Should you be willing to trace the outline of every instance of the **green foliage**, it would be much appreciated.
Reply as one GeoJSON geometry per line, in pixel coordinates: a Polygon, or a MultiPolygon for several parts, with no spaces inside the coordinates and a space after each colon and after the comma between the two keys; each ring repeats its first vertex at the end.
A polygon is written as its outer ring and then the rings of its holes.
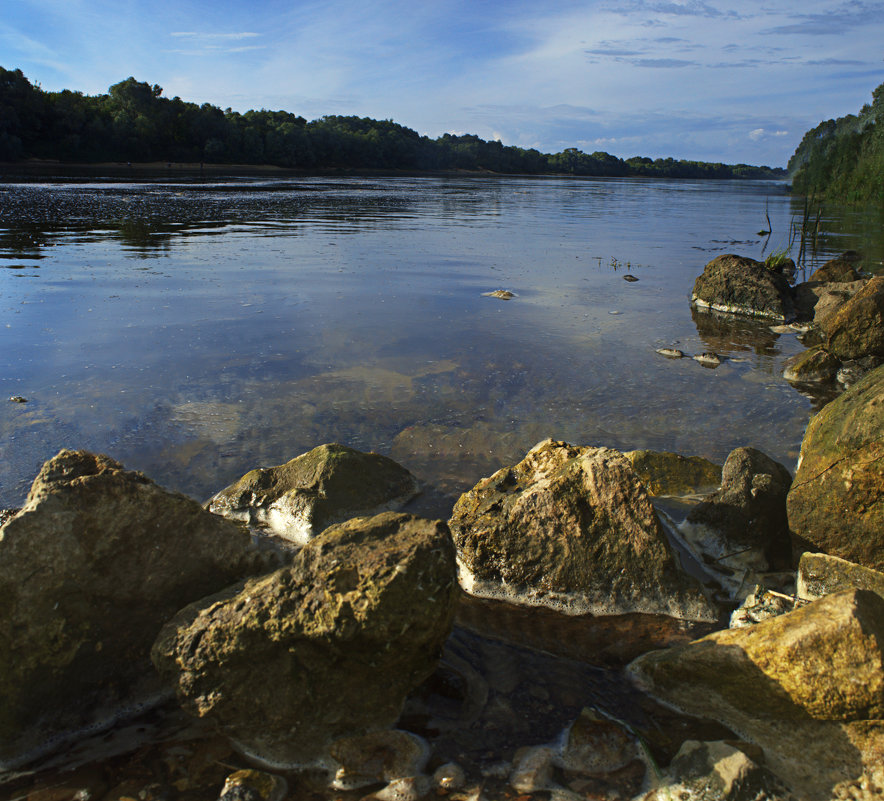
{"type": "Polygon", "coordinates": [[[637,157],[625,160],[604,152],[587,154],[573,147],[555,155],[484,140],[473,134],[445,135],[433,140],[395,122],[350,116],[326,116],[310,122],[286,111],[253,110],[241,113],[164,97],[162,88],[130,77],[109,87],[108,94],[91,97],[68,90],[51,94],[31,85],[20,70],[8,71],[0,67],[0,161],[40,158],[72,162],[206,162],[227,164],[272,165],[294,169],[395,170],[415,171],[464,170],[509,174],[563,174],[583,176],[639,176],[681,178],[781,178],[784,172],[765,167],[637,157]]]}
{"type": "Polygon", "coordinates": [[[773,251],[766,258],[764,263],[767,268],[774,271],[780,271],[787,263],[791,261],[788,249],[773,251]]]}
{"type": "Polygon", "coordinates": [[[805,194],[813,194],[839,200],[884,202],[884,83],[873,91],[873,103],[864,105],[859,114],[825,121],[806,133],[787,165],[792,176],[794,191],[805,194]]]}

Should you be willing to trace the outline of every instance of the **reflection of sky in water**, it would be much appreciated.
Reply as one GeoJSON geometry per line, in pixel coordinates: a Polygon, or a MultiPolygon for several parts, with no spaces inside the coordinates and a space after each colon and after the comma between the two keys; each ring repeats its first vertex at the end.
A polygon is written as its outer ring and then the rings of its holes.
{"type": "Polygon", "coordinates": [[[721,459],[736,445],[751,444],[792,465],[811,405],[780,379],[782,361],[801,347],[791,336],[777,337],[763,325],[692,317],[688,301],[693,280],[712,256],[727,251],[760,257],[764,243],[756,234],[769,212],[774,231],[787,234],[795,203],[777,185],[756,183],[405,178],[401,179],[313,179],[221,185],[22,185],[1,187],[0,268],[0,377],[1,396],[25,395],[29,404],[0,403],[0,505],[19,503],[41,462],[64,446],[104,451],[163,483],[202,498],[258,464],[279,463],[321,442],[337,441],[390,454],[449,493],[463,487],[548,435],[588,444],[669,449],[721,459]],[[714,371],[689,360],[667,361],[653,351],[671,345],[693,354],[710,348],[731,358],[714,371]],[[500,287],[517,293],[509,302],[481,296],[500,287]]]}

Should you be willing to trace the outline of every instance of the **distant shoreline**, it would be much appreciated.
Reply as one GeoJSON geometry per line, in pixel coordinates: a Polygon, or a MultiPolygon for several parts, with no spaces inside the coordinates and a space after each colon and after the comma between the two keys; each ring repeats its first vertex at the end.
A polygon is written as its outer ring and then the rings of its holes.
{"type": "Polygon", "coordinates": [[[12,176],[39,177],[92,178],[106,177],[116,179],[130,177],[136,178],[195,177],[300,177],[380,176],[403,177],[463,176],[540,179],[550,178],[591,180],[604,179],[637,179],[671,181],[694,181],[727,180],[737,181],[758,180],[779,183],[789,180],[785,177],[755,178],[734,178],[647,176],[638,175],[618,176],[599,176],[562,173],[507,173],[481,169],[418,170],[329,167],[321,169],[299,169],[266,164],[261,165],[188,162],[64,162],[55,160],[30,159],[16,162],[0,162],[0,184],[12,176]]]}

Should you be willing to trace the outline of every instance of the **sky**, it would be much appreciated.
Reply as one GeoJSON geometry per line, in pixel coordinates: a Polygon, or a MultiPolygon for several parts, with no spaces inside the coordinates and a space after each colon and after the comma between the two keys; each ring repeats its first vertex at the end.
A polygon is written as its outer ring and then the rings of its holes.
{"type": "Polygon", "coordinates": [[[0,0],[0,67],[18,69],[47,92],[68,88],[93,95],[130,76],[163,87],[164,96],[237,109],[282,109],[313,119],[332,113],[390,119],[434,138],[444,133],[469,134],[553,153],[572,146],[590,152],[784,166],[805,132],[823,120],[858,112],[884,78],[884,0],[572,0],[211,0],[0,0]]]}

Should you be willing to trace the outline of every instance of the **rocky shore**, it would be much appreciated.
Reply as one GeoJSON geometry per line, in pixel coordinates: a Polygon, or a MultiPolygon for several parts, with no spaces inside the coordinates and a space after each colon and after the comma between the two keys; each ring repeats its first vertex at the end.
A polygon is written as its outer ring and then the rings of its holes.
{"type": "Polygon", "coordinates": [[[0,517],[0,795],[31,801],[250,801],[449,798],[454,801],[630,799],[700,801],[871,799],[884,797],[884,370],[883,278],[863,278],[850,259],[835,260],[796,287],[781,266],[729,256],[713,260],[694,288],[695,304],[719,312],[761,314],[783,326],[798,318],[822,361],[836,359],[843,392],[810,421],[795,474],[753,447],[736,448],[721,466],[696,457],[544,441],[461,496],[447,521],[416,517],[413,497],[422,489],[406,469],[385,457],[327,443],[280,466],[255,469],[201,505],[104,456],[66,449],[42,466],[23,507],[0,517]]]}

